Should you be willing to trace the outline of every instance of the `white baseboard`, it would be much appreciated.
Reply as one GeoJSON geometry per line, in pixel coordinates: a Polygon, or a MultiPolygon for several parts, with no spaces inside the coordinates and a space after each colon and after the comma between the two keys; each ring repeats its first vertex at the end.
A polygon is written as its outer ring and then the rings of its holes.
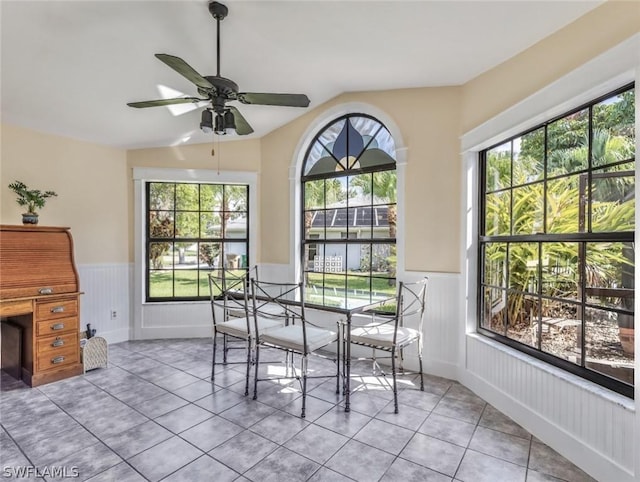
{"type": "Polygon", "coordinates": [[[550,445],[553,449],[598,480],[606,481],[627,482],[637,481],[633,474],[604,455],[579,440],[541,415],[535,412],[507,393],[471,372],[462,370],[460,382],[496,408],[513,419],[540,440],[550,445]],[[553,441],[552,445],[545,441],[553,441]]]}

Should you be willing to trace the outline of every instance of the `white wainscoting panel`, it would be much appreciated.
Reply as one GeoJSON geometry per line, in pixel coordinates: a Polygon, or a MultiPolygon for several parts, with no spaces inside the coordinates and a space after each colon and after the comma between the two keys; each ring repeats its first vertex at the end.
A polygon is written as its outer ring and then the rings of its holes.
{"type": "Polygon", "coordinates": [[[628,399],[506,347],[477,335],[471,335],[467,337],[466,366],[461,378],[463,383],[560,453],[599,480],[634,481],[634,462],[639,453],[634,444],[635,409],[633,400],[628,399]]]}
{"type": "Polygon", "coordinates": [[[96,330],[96,334],[105,338],[110,344],[131,339],[132,265],[128,263],[112,263],[114,264],[77,265],[80,281],[80,290],[85,293],[80,297],[80,331],[86,330],[87,322],[96,330]],[[111,316],[115,310],[115,317],[111,316]]]}

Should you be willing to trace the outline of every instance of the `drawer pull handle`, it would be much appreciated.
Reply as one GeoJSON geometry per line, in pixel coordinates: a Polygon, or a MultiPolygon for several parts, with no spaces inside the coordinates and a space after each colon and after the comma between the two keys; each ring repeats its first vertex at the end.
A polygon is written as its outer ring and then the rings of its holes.
{"type": "Polygon", "coordinates": [[[64,345],[64,340],[59,338],[56,338],[56,340],[52,342],[51,346],[54,347],[59,347],[64,345]]]}
{"type": "Polygon", "coordinates": [[[39,293],[44,295],[47,294],[51,294],[53,293],[53,289],[49,287],[45,287],[47,288],[41,288],[39,289],[39,293]]]}
{"type": "Polygon", "coordinates": [[[51,361],[52,364],[57,364],[62,363],[65,359],[65,357],[63,356],[58,356],[51,359],[51,361]]]}
{"type": "Polygon", "coordinates": [[[64,329],[65,326],[64,323],[57,323],[52,325],[51,326],[51,330],[60,330],[64,329]]]}
{"type": "Polygon", "coordinates": [[[64,306],[57,306],[50,309],[51,314],[52,313],[60,313],[65,311],[65,310],[64,306]]]}

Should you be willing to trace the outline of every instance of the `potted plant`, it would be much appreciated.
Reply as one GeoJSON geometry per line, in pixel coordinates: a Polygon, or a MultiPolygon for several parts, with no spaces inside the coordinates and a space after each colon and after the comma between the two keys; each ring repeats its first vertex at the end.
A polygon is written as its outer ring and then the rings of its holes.
{"type": "Polygon", "coordinates": [[[23,224],[38,224],[38,215],[37,210],[43,208],[48,198],[57,196],[57,192],[49,191],[42,192],[41,190],[29,189],[22,181],[15,181],[8,186],[17,196],[17,201],[18,205],[27,207],[27,212],[22,214],[23,224]]]}

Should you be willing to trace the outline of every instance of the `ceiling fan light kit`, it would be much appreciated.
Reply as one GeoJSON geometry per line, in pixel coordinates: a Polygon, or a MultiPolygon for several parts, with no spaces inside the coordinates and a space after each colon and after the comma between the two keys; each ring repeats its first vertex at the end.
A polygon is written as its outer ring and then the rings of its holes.
{"type": "Polygon", "coordinates": [[[213,76],[202,76],[186,62],[181,58],[167,54],[154,54],[157,58],[195,85],[201,97],[184,97],[169,99],[164,99],[127,103],[129,107],[142,108],[176,104],[206,102],[210,104],[202,112],[200,127],[203,132],[213,132],[219,135],[224,135],[234,130],[239,135],[248,135],[255,131],[237,108],[226,103],[236,101],[245,104],[297,107],[309,107],[310,99],[304,94],[274,93],[247,93],[239,92],[239,87],[235,82],[220,75],[220,23],[228,14],[228,8],[219,2],[211,1],[208,5],[209,12],[217,22],[217,74],[213,76]]]}

